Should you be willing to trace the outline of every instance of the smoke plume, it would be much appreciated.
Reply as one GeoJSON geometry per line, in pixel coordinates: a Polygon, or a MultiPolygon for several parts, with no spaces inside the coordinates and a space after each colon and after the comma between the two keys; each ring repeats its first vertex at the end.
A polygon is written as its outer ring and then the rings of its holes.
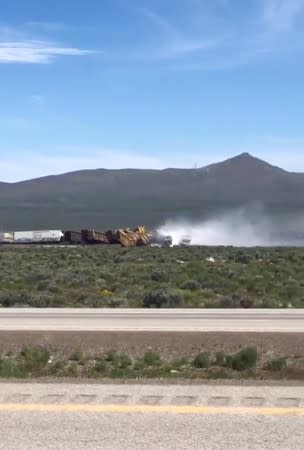
{"type": "Polygon", "coordinates": [[[158,232],[162,234],[171,235],[173,240],[173,245],[178,245],[183,238],[189,236],[191,239],[191,245],[205,245],[216,246],[220,245],[231,246],[242,246],[246,247],[259,246],[269,246],[280,244],[273,236],[273,229],[271,221],[263,212],[260,208],[253,210],[240,209],[214,217],[205,221],[194,223],[188,220],[184,219],[169,221],[159,228],[158,232]]]}

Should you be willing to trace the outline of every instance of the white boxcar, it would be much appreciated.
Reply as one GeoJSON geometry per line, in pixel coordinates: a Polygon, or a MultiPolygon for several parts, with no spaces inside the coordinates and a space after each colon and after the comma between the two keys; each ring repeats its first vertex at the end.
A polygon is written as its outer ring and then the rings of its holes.
{"type": "Polygon", "coordinates": [[[12,232],[0,232],[0,243],[13,243],[14,241],[14,233],[12,232]]]}
{"type": "Polygon", "coordinates": [[[63,232],[60,230],[40,230],[36,231],[21,231],[15,232],[15,242],[18,243],[23,243],[21,242],[29,243],[52,242],[60,242],[62,237],[63,237],[63,232]]]}

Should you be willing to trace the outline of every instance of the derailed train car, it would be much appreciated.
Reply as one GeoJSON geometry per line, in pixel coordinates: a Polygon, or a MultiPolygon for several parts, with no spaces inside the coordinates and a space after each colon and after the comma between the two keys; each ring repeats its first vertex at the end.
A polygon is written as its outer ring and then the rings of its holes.
{"type": "Polygon", "coordinates": [[[117,230],[116,235],[119,242],[123,247],[129,247],[146,246],[150,244],[151,238],[151,234],[147,232],[147,231],[144,226],[139,226],[133,230],[126,228],[128,229],[121,229],[117,230]]]}
{"type": "Polygon", "coordinates": [[[173,241],[172,236],[159,233],[158,231],[154,231],[152,234],[151,238],[150,243],[151,246],[160,247],[170,247],[173,245],[173,241]]]}
{"type": "Polygon", "coordinates": [[[134,229],[126,228],[113,231],[111,230],[105,232],[101,232],[93,229],[84,229],[80,231],[65,230],[67,231],[55,230],[18,231],[9,233],[7,232],[0,232],[0,243],[5,244],[56,244],[93,245],[120,245],[124,247],[134,247],[155,245],[160,246],[168,246],[172,245],[172,238],[169,236],[163,236],[157,233],[151,233],[143,226],[139,226],[134,229]]]}
{"type": "Polygon", "coordinates": [[[146,245],[149,245],[151,238],[151,236],[143,226],[136,228],[132,230],[128,228],[124,229],[119,229],[114,232],[111,230],[104,232],[99,232],[95,230],[82,230],[82,238],[83,242],[90,244],[116,245],[120,245],[124,247],[134,247],[146,245]]]}
{"type": "Polygon", "coordinates": [[[110,244],[110,243],[106,235],[106,233],[97,231],[95,230],[86,230],[86,229],[81,231],[82,241],[83,243],[92,244],[110,244]]]}
{"type": "Polygon", "coordinates": [[[172,237],[170,236],[163,235],[157,232],[149,233],[144,226],[139,226],[134,229],[127,228],[115,230],[109,230],[105,232],[101,232],[93,229],[84,229],[80,232],[74,231],[65,231],[64,236],[64,241],[67,243],[74,244],[107,245],[120,245],[124,247],[155,246],[163,247],[164,246],[172,246],[172,237]]]}

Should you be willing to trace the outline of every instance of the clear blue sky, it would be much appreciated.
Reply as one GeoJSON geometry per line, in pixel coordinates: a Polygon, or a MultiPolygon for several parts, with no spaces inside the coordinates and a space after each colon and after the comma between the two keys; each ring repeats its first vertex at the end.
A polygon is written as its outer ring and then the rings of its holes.
{"type": "Polygon", "coordinates": [[[0,127],[0,181],[11,181],[83,168],[106,167],[110,168],[133,167],[153,168],[202,166],[246,151],[290,170],[304,171],[304,134],[303,130],[304,108],[304,0],[26,0],[12,0],[1,7],[0,35],[0,127]]]}

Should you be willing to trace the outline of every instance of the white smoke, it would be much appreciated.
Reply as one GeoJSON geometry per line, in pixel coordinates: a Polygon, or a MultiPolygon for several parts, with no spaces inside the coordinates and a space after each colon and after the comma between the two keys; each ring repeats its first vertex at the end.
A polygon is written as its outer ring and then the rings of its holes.
{"type": "Polygon", "coordinates": [[[176,220],[167,222],[158,229],[158,233],[172,236],[173,241],[173,245],[178,245],[183,238],[189,236],[191,239],[191,245],[205,245],[216,246],[220,245],[229,246],[242,246],[246,247],[259,246],[269,246],[278,244],[271,236],[272,227],[269,219],[260,211],[251,211],[249,215],[247,210],[241,209],[204,221],[194,223],[185,219],[176,220]]]}

